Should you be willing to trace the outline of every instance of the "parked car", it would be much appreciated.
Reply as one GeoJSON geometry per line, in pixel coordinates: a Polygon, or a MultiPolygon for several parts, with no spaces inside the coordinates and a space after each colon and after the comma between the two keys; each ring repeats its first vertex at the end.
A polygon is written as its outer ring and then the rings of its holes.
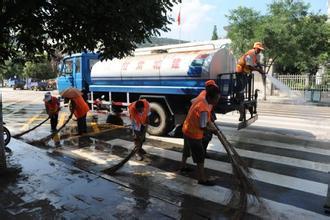
{"type": "Polygon", "coordinates": [[[35,79],[29,79],[27,80],[28,82],[25,86],[26,89],[29,89],[37,91],[43,91],[47,90],[48,86],[48,83],[46,81],[42,81],[35,79]]]}
{"type": "Polygon", "coordinates": [[[8,87],[12,87],[15,91],[18,87],[20,89],[24,89],[25,84],[26,84],[25,80],[19,79],[17,78],[13,79],[15,78],[10,78],[9,80],[8,78],[7,85],[8,87]]]}

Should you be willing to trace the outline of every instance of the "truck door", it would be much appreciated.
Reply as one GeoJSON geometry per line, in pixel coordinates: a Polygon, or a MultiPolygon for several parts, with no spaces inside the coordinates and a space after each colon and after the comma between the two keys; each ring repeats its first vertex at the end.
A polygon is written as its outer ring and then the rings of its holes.
{"type": "Polygon", "coordinates": [[[78,89],[81,90],[82,90],[83,86],[83,82],[82,84],[83,79],[81,67],[81,57],[76,57],[74,58],[73,75],[72,73],[73,77],[73,86],[78,89]]]}
{"type": "Polygon", "coordinates": [[[68,58],[64,60],[62,65],[61,68],[60,75],[57,80],[57,83],[59,92],[61,92],[67,88],[69,87],[73,87],[74,86],[73,79],[73,58],[68,58]]]}

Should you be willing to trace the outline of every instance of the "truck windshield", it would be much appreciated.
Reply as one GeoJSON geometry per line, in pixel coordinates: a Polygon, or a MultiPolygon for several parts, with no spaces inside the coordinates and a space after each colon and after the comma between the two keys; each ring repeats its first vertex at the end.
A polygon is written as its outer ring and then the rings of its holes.
{"type": "Polygon", "coordinates": [[[66,59],[64,62],[63,70],[63,74],[72,74],[73,70],[73,60],[71,59],[66,59]]]}

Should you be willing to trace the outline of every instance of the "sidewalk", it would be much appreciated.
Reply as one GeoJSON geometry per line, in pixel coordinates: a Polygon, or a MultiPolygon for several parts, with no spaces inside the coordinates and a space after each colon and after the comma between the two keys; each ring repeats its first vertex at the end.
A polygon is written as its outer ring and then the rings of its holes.
{"type": "Polygon", "coordinates": [[[98,176],[68,165],[49,156],[47,151],[34,147],[18,140],[13,139],[8,146],[13,150],[13,154],[8,159],[10,166],[18,166],[23,169],[16,180],[11,182],[2,178],[0,180],[0,219],[74,219],[130,219],[134,218],[153,219],[168,217],[174,218],[178,218],[180,211],[177,207],[159,200],[145,196],[141,191],[125,187],[104,179],[98,176]]]}
{"type": "Polygon", "coordinates": [[[286,97],[280,96],[273,96],[267,95],[266,100],[263,100],[260,95],[259,99],[258,97],[258,102],[261,103],[267,103],[282,104],[301,105],[320,106],[326,106],[330,107],[330,102],[313,102],[304,100],[304,97],[295,99],[295,98],[286,97]]]}

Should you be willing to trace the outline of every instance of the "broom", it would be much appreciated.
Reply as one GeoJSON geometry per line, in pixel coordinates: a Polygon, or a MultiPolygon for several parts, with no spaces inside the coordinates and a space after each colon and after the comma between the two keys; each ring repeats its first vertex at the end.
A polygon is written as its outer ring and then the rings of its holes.
{"type": "Polygon", "coordinates": [[[47,118],[39,124],[34,127],[30,129],[28,129],[28,130],[18,134],[12,136],[15,138],[18,138],[26,134],[27,133],[32,132],[30,131],[34,130],[43,124],[51,118],[49,117],[47,118]]]}
{"type": "Polygon", "coordinates": [[[246,163],[240,156],[237,152],[236,150],[230,143],[225,136],[218,127],[215,123],[213,123],[215,127],[217,130],[217,134],[218,138],[224,147],[226,145],[228,149],[235,159],[236,162],[248,173],[250,173],[250,171],[247,164],[246,163]]]}
{"type": "Polygon", "coordinates": [[[254,197],[261,203],[261,201],[251,179],[249,177],[249,169],[231,144],[227,140],[221,132],[215,123],[214,124],[217,129],[217,134],[216,134],[220,141],[223,145],[226,151],[233,170],[233,175],[234,179],[237,184],[237,188],[233,194],[228,205],[233,207],[238,206],[234,215],[234,219],[242,219],[247,209],[248,201],[248,194],[250,194],[254,197]],[[234,203],[238,200],[238,204],[234,203]]]}
{"type": "Polygon", "coordinates": [[[73,115],[73,113],[72,111],[68,118],[65,122],[61,127],[51,134],[39,140],[35,140],[28,143],[30,144],[35,145],[42,145],[49,141],[51,139],[63,129],[68,123],[71,119],[73,115]]]}

